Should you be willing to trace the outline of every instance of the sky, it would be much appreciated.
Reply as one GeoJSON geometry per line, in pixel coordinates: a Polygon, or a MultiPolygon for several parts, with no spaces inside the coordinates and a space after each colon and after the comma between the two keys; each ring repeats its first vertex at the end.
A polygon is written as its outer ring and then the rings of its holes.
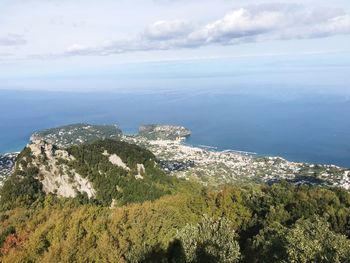
{"type": "Polygon", "coordinates": [[[216,82],[203,81],[203,78],[215,77],[220,78],[223,85],[228,77],[237,76],[233,83],[245,84],[254,82],[250,76],[257,76],[258,80],[277,78],[274,84],[278,85],[285,80],[290,84],[301,85],[302,83],[315,86],[317,81],[339,83],[339,89],[349,89],[350,57],[350,0],[321,1],[317,0],[285,0],[278,2],[266,0],[128,0],[0,0],[0,89],[44,89],[48,90],[67,89],[89,90],[122,88],[126,89],[168,85],[170,79],[183,80],[172,84],[187,87],[193,85],[212,85],[216,82]],[[306,71],[311,73],[312,77],[304,75],[306,71]],[[198,76],[202,78],[201,82],[195,81],[198,76]]]}

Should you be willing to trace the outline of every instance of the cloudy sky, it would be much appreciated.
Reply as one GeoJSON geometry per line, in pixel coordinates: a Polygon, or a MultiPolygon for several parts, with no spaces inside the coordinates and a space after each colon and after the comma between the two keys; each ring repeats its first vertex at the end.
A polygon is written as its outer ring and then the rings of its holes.
{"type": "MultiPolygon", "coordinates": [[[[208,65],[214,61],[221,60],[217,67],[223,66],[228,61],[239,60],[239,64],[257,58],[263,68],[266,61],[289,61],[301,57],[306,59],[308,64],[326,60],[343,66],[350,53],[350,1],[344,0],[321,1],[317,0],[284,0],[279,2],[243,0],[108,0],[0,0],[0,70],[1,88],[22,87],[25,79],[40,81],[55,78],[68,78],[97,74],[101,78],[113,73],[130,76],[136,71],[150,73],[148,63],[175,62],[177,67],[185,65],[190,61],[202,61],[200,64],[205,72],[212,70],[208,65]],[[125,68],[131,69],[128,73],[125,68]]],[[[176,70],[176,74],[181,75],[181,71],[176,70]]]]}

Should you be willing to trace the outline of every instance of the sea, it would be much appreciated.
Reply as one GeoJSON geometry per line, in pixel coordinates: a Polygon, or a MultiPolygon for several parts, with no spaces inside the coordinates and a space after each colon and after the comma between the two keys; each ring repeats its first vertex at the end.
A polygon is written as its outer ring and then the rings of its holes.
{"type": "Polygon", "coordinates": [[[0,90],[0,153],[19,151],[27,144],[32,133],[42,129],[75,123],[108,124],[116,124],[127,134],[136,133],[140,124],[166,124],[181,125],[190,129],[192,134],[186,143],[193,145],[213,147],[218,150],[233,150],[249,152],[269,156],[280,156],[292,161],[337,165],[350,168],[350,95],[294,91],[286,89],[265,91],[264,87],[259,87],[260,92],[251,92],[254,88],[233,89],[226,87],[220,88],[198,87],[193,89],[187,88],[179,89],[173,88],[161,89],[88,91],[46,91],[0,90]]]}

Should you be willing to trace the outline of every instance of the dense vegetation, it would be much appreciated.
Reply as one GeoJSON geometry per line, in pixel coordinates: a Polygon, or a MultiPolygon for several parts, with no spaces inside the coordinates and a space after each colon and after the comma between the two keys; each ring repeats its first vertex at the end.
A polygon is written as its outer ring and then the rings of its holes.
{"type": "Polygon", "coordinates": [[[32,155],[30,149],[26,147],[18,156],[17,159],[15,172],[5,180],[3,187],[0,190],[0,209],[10,209],[23,206],[28,206],[40,199],[44,198],[44,193],[42,190],[42,185],[37,179],[38,169],[29,165],[32,160],[32,155]],[[20,166],[24,167],[26,169],[19,169],[20,166]]]}
{"type": "MultiPolygon", "coordinates": [[[[58,159],[58,163],[64,164],[68,166],[70,171],[74,170],[91,182],[96,191],[96,195],[93,199],[89,200],[86,194],[79,193],[79,198],[91,203],[107,206],[113,205],[118,206],[134,202],[142,202],[148,200],[154,200],[162,196],[192,189],[192,183],[167,176],[157,165],[155,156],[149,151],[138,146],[124,142],[108,139],[94,142],[90,144],[85,144],[71,147],[67,150],[70,155],[74,157],[74,160],[58,159]],[[130,170],[127,170],[111,163],[108,156],[113,154],[118,155],[130,170]],[[137,164],[142,164],[144,168],[142,175],[143,179],[138,179],[134,176],[138,174],[137,164]]],[[[25,148],[18,156],[15,173],[6,180],[1,191],[1,206],[8,209],[20,206],[26,206],[36,201],[38,197],[43,196],[41,183],[37,180],[38,176],[38,168],[32,164],[33,157],[29,148],[25,148]]],[[[45,164],[46,155],[41,155],[41,162],[45,164]]],[[[73,176],[72,172],[69,176],[73,176]]]]}
{"type": "Polygon", "coordinates": [[[76,199],[58,199],[53,196],[48,196],[40,202],[34,203],[31,207],[6,210],[0,214],[0,237],[3,262],[174,262],[349,262],[350,254],[350,193],[340,189],[325,189],[318,187],[298,187],[287,184],[278,184],[271,186],[228,186],[220,190],[202,189],[201,193],[187,193],[165,196],[153,201],[125,205],[114,209],[92,204],[84,204],[76,199]]]}
{"type": "Polygon", "coordinates": [[[165,175],[155,164],[155,158],[153,154],[139,147],[122,142],[106,140],[86,145],[72,147],[67,150],[75,157],[74,161],[61,160],[69,166],[85,176],[92,182],[97,191],[96,200],[89,200],[84,194],[74,198],[59,198],[54,195],[43,195],[40,183],[36,178],[36,169],[28,164],[32,155],[27,149],[21,153],[19,163],[27,169],[17,169],[15,174],[6,181],[0,193],[0,262],[183,262],[320,262],[350,262],[350,193],[342,189],[307,186],[297,186],[286,183],[275,184],[271,186],[261,185],[227,185],[221,188],[204,187],[196,183],[179,180],[165,175]],[[112,165],[104,154],[105,150],[110,154],[115,153],[130,167],[130,171],[112,165]],[[138,180],[134,176],[137,171],[137,164],[142,162],[145,166],[144,179],[138,180]],[[116,208],[110,208],[111,200],[116,200],[116,208]]]}
{"type": "Polygon", "coordinates": [[[102,139],[108,138],[113,139],[117,139],[121,136],[122,132],[119,128],[114,125],[101,125],[79,124],[73,124],[44,130],[34,133],[32,137],[34,138],[41,139],[61,147],[68,147],[76,144],[89,143],[102,139]]]}
{"type": "Polygon", "coordinates": [[[35,133],[34,135],[45,137],[46,136],[52,136],[56,135],[61,137],[62,139],[62,132],[66,131],[70,131],[74,130],[74,133],[69,134],[71,137],[76,136],[76,137],[81,136],[85,136],[87,132],[92,131],[98,134],[103,134],[104,137],[114,136],[117,134],[121,134],[121,130],[115,126],[113,125],[95,125],[80,123],[76,124],[72,124],[55,128],[51,128],[40,131],[35,133]]]}
{"type": "Polygon", "coordinates": [[[96,198],[99,203],[108,206],[114,199],[114,204],[121,205],[132,202],[142,202],[148,200],[154,200],[164,195],[174,193],[179,191],[181,187],[188,187],[189,185],[175,178],[167,176],[157,165],[155,156],[149,151],[138,146],[121,141],[109,140],[102,140],[94,143],[71,147],[68,151],[71,155],[75,157],[75,161],[67,163],[80,174],[86,176],[92,183],[97,192],[96,198]],[[109,161],[107,156],[103,155],[104,152],[111,154],[117,154],[130,169],[129,171],[120,167],[114,165],[109,161]],[[136,179],[135,177],[138,173],[137,164],[143,164],[145,169],[142,173],[143,179],[136,179]]]}

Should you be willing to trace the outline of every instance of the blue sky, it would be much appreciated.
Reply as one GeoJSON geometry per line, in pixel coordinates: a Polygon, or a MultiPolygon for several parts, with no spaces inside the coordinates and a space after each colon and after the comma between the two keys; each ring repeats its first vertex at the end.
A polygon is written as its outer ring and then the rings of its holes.
{"type": "Polygon", "coordinates": [[[183,86],[196,85],[195,78],[202,77],[197,84],[212,83],[205,80],[210,76],[222,77],[223,85],[226,77],[230,77],[227,83],[244,84],[255,74],[258,81],[273,77],[272,72],[279,72],[278,80],[283,83],[283,78],[291,84],[299,85],[303,84],[312,86],[321,78],[323,82],[332,81],[339,82],[340,89],[346,89],[349,82],[348,78],[350,51],[350,0],[319,1],[313,0],[285,0],[281,2],[241,0],[121,0],[117,1],[111,0],[1,0],[0,5],[0,89],[88,89],[138,88],[167,85],[169,79],[181,79],[183,86]],[[297,71],[303,72],[308,71],[313,76],[299,75],[297,71]],[[233,75],[240,76],[232,81],[233,75]],[[183,81],[192,77],[191,82],[183,81]]]}

